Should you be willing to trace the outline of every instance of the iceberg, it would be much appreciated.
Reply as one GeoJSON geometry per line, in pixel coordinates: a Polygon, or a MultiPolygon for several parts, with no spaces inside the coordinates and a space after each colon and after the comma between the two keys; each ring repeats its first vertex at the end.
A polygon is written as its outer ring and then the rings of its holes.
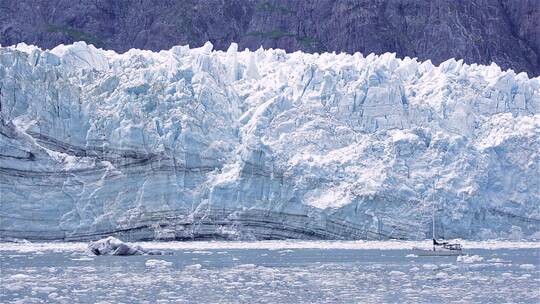
{"type": "Polygon", "coordinates": [[[540,79],[492,66],[470,65],[451,59],[438,66],[411,58],[398,59],[392,52],[380,55],[287,53],[281,50],[240,51],[234,43],[226,52],[215,51],[209,42],[199,49],[181,45],[159,52],[132,49],[123,55],[79,42],[46,50],[23,44],[0,48],[0,237],[34,240],[95,240],[111,235],[127,240],[253,239],[414,239],[431,235],[431,202],[439,205],[437,227],[440,237],[474,239],[532,239],[540,234],[540,79]]]}
{"type": "Polygon", "coordinates": [[[152,251],[143,249],[141,246],[127,244],[118,239],[111,236],[109,237],[92,242],[89,243],[88,248],[93,254],[98,255],[128,256],[135,255],[162,255],[163,253],[159,251],[152,251]]]}

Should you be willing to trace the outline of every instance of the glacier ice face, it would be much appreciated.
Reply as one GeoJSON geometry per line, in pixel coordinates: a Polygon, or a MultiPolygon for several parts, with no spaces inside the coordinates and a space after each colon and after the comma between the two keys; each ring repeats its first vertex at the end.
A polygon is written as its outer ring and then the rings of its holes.
{"type": "Polygon", "coordinates": [[[227,52],[213,51],[210,43],[196,50],[183,45],[159,52],[132,50],[120,55],[81,42],[44,51],[24,44],[0,48],[0,189],[1,193],[0,226],[2,237],[79,240],[114,234],[133,239],[243,238],[248,239],[289,238],[365,239],[382,238],[422,238],[431,234],[431,212],[435,205],[437,236],[471,238],[525,238],[540,234],[540,79],[489,66],[467,65],[451,59],[438,66],[412,59],[396,59],[394,54],[370,55],[284,53],[280,50],[239,51],[234,43],[227,52]]]}

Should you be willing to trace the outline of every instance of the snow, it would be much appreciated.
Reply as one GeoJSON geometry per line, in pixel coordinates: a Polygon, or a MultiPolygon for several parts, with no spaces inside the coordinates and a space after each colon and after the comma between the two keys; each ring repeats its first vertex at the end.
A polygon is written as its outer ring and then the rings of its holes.
{"type": "Polygon", "coordinates": [[[151,239],[187,239],[214,235],[229,239],[305,238],[310,239],[334,239],[425,238],[431,235],[431,211],[437,203],[437,230],[447,238],[532,240],[538,237],[540,216],[540,80],[492,66],[469,65],[451,59],[437,67],[411,58],[399,59],[394,54],[370,55],[284,53],[280,50],[239,51],[235,43],[226,52],[214,51],[211,42],[195,50],[183,45],[159,52],[131,50],[121,55],[79,42],[46,50],[24,44],[0,48],[0,102],[2,109],[0,128],[0,192],[0,227],[4,237],[37,240],[90,240],[109,235],[128,236],[130,240],[151,239]]]}

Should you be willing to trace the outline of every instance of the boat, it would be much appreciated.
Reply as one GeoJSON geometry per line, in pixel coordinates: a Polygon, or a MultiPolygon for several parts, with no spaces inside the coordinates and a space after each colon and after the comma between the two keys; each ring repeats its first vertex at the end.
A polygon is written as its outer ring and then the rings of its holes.
{"type": "Polygon", "coordinates": [[[432,240],[433,242],[432,247],[427,248],[413,247],[412,249],[414,254],[418,256],[457,256],[462,255],[462,248],[461,244],[457,243],[451,243],[442,241],[442,242],[437,241],[435,234],[435,212],[433,212],[432,221],[432,240]]]}
{"type": "Polygon", "coordinates": [[[458,243],[439,242],[435,239],[433,239],[433,244],[432,248],[427,248],[413,247],[413,253],[418,256],[457,256],[462,255],[462,246],[458,243]]]}

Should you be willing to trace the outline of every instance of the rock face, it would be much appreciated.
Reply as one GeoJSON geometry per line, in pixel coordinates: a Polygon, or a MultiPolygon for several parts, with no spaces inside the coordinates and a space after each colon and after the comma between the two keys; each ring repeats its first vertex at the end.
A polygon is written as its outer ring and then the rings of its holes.
{"type": "Polygon", "coordinates": [[[380,56],[286,53],[281,50],[238,51],[235,43],[226,52],[214,51],[210,43],[195,49],[180,45],[161,52],[131,50],[124,54],[100,50],[81,42],[47,51],[22,44],[15,48],[0,48],[0,230],[4,238],[84,240],[114,234],[130,239],[246,238],[251,239],[292,238],[353,239],[394,238],[412,239],[431,235],[431,218],[434,211],[438,237],[486,238],[517,238],[538,236],[540,220],[540,80],[492,66],[467,65],[451,59],[438,66],[408,58],[402,60],[389,53],[380,56]]]}
{"type": "Polygon", "coordinates": [[[489,64],[495,62],[504,69],[512,68],[517,72],[525,71],[531,76],[540,76],[540,3],[536,0],[399,0],[379,1],[368,0],[352,1],[338,0],[306,1],[224,0],[146,1],[2,0],[0,4],[0,16],[9,16],[0,20],[0,44],[5,46],[24,42],[50,48],[60,44],[83,40],[96,46],[123,52],[133,48],[156,50],[168,49],[175,45],[189,44],[194,48],[209,40],[219,49],[224,50],[234,41],[239,43],[240,48],[280,48],[288,51],[301,50],[309,52],[356,52],[381,54],[385,52],[396,52],[398,57],[415,57],[438,64],[450,58],[463,59],[467,63],[489,64]]]}

